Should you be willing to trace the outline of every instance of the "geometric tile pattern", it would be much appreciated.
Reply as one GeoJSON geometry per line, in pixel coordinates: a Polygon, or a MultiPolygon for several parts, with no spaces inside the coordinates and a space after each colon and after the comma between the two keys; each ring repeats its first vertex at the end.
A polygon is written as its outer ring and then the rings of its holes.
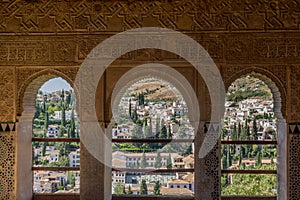
{"type": "Polygon", "coordinates": [[[16,174],[15,167],[15,132],[10,132],[6,134],[0,134],[0,187],[0,199],[3,200],[11,200],[15,199],[15,172],[16,174]]]}
{"type": "MultiPolygon", "coordinates": [[[[219,165],[220,159],[219,155],[220,147],[220,143],[218,138],[216,137],[217,142],[212,149],[204,158],[204,164],[205,172],[206,176],[210,178],[210,183],[209,181],[211,194],[211,199],[219,199],[220,195],[220,170],[219,172],[220,163],[219,165]]],[[[220,131],[220,123],[218,122],[206,122],[204,126],[204,133],[207,133],[207,131],[211,131],[213,133],[217,136],[220,131]]],[[[209,145],[213,145],[211,144],[206,144],[209,145]]]]}
{"type": "MultiPolygon", "coordinates": [[[[294,135],[289,135],[290,137],[288,154],[289,156],[288,170],[289,180],[289,200],[299,200],[300,196],[300,148],[300,135],[297,129],[297,133],[293,134],[294,135]]],[[[294,129],[294,125],[293,125],[292,129],[294,129]]]]}
{"type": "Polygon", "coordinates": [[[289,123],[288,126],[288,133],[291,134],[300,134],[300,123],[289,123]]]}
{"type": "Polygon", "coordinates": [[[14,122],[0,122],[0,134],[3,132],[11,132],[16,131],[16,123],[14,122]]]}

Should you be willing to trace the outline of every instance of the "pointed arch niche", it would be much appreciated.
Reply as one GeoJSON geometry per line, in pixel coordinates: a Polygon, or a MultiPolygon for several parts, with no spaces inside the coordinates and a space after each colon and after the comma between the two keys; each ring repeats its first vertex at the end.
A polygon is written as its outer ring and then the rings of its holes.
{"type": "MultiPolygon", "coordinates": [[[[279,79],[275,76],[269,72],[256,68],[247,68],[249,69],[242,70],[234,74],[227,80],[225,82],[226,92],[230,85],[236,80],[244,76],[251,75],[251,76],[260,80],[266,84],[270,90],[272,94],[273,100],[273,110],[276,117],[277,137],[277,194],[276,198],[279,200],[286,200],[287,198],[287,137],[287,125],[285,117],[285,104],[286,92],[283,88],[283,85],[279,79]]],[[[235,199],[234,197],[226,196],[221,199],[235,199]]],[[[243,199],[250,199],[252,197],[242,196],[243,199]]],[[[262,199],[267,197],[261,197],[262,199]]],[[[255,197],[259,199],[260,197],[255,197]]]]}
{"type": "Polygon", "coordinates": [[[54,78],[60,77],[69,83],[72,88],[74,84],[72,80],[67,76],[61,72],[54,69],[46,69],[41,71],[30,76],[21,87],[19,95],[20,103],[22,107],[22,112],[18,119],[17,134],[17,154],[16,158],[17,162],[17,182],[17,199],[29,200],[33,199],[33,175],[32,170],[33,164],[32,153],[33,155],[32,146],[33,124],[33,118],[36,110],[35,105],[36,96],[39,90],[45,82],[54,78]]]}

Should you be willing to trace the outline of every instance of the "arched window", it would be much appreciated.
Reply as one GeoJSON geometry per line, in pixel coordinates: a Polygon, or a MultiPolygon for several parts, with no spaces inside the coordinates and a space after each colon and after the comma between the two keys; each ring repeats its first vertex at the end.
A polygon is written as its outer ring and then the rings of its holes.
{"type": "Polygon", "coordinates": [[[33,162],[32,166],[33,180],[33,194],[44,193],[60,193],[64,192],[73,193],[78,193],[79,189],[80,171],[79,173],[80,161],[80,153],[79,134],[80,136],[79,121],[75,109],[76,100],[74,91],[66,81],[60,78],[55,78],[44,83],[37,93],[35,106],[36,110],[34,115],[33,122],[32,148],[33,156],[32,154],[33,162]]]}
{"type": "Polygon", "coordinates": [[[158,78],[151,78],[147,77],[139,80],[128,87],[122,96],[114,114],[114,124],[112,130],[112,186],[113,194],[125,194],[129,195],[134,194],[163,195],[185,195],[192,196],[194,192],[194,147],[193,143],[194,133],[194,129],[190,123],[187,115],[188,111],[187,105],[184,98],[176,88],[171,84],[158,78]]]}
{"type": "Polygon", "coordinates": [[[222,146],[221,151],[221,169],[222,174],[221,179],[222,195],[227,196],[235,195],[244,196],[278,196],[278,175],[278,166],[283,168],[284,162],[278,161],[277,151],[281,151],[278,145],[278,126],[277,119],[278,113],[275,112],[274,95],[268,85],[260,79],[255,78],[255,74],[242,77],[233,82],[229,88],[226,96],[224,121],[221,138],[221,142],[222,146]]]}

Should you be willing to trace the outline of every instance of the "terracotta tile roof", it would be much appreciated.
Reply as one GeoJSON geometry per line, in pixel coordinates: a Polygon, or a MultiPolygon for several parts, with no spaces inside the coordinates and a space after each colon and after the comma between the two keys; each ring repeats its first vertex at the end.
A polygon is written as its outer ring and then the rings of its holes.
{"type": "Polygon", "coordinates": [[[162,187],[161,189],[160,187],[161,194],[164,195],[192,195],[193,193],[192,191],[186,188],[170,188],[162,187]]]}
{"type": "Polygon", "coordinates": [[[178,180],[174,180],[167,183],[170,184],[174,185],[172,184],[180,185],[189,184],[191,183],[185,180],[176,179],[178,180]]]}

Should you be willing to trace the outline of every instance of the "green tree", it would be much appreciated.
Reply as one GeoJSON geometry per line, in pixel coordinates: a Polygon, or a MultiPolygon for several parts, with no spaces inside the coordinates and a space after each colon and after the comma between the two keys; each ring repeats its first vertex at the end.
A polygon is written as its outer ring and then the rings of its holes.
{"type": "Polygon", "coordinates": [[[237,140],[237,134],[238,136],[237,132],[237,129],[236,124],[234,124],[231,134],[231,139],[233,140],[237,140]]]}
{"type": "Polygon", "coordinates": [[[161,130],[159,135],[159,139],[167,139],[167,129],[165,124],[162,124],[161,126],[161,130]]]}
{"type": "Polygon", "coordinates": [[[36,111],[34,117],[34,119],[37,119],[39,116],[41,112],[41,109],[39,104],[37,100],[35,106],[36,111]]]}
{"type": "Polygon", "coordinates": [[[232,159],[230,150],[230,146],[228,146],[226,160],[227,158],[227,167],[230,167],[232,164],[232,159]]]}
{"type": "Polygon", "coordinates": [[[147,164],[145,152],[143,152],[141,162],[141,168],[143,169],[147,167],[147,164]]]}
{"type": "Polygon", "coordinates": [[[155,131],[156,137],[157,139],[160,132],[159,121],[161,120],[158,118],[156,118],[156,126],[155,131]]]}
{"type": "Polygon", "coordinates": [[[114,187],[114,194],[123,194],[124,190],[124,184],[120,182],[117,182],[114,187]]]}
{"type": "Polygon", "coordinates": [[[262,156],[261,152],[258,152],[257,157],[257,166],[261,167],[262,163],[262,156]]]}
{"type": "Polygon", "coordinates": [[[142,126],[138,124],[135,124],[135,125],[132,132],[132,138],[135,139],[139,139],[143,137],[143,135],[142,126]]]}
{"type": "Polygon", "coordinates": [[[70,134],[71,138],[75,138],[76,136],[75,130],[76,130],[75,120],[74,107],[72,107],[71,115],[70,126],[70,134]]]}
{"type": "Polygon", "coordinates": [[[168,134],[167,138],[170,139],[172,139],[173,135],[171,129],[171,125],[169,123],[168,128],[168,134]]]}
{"type": "Polygon", "coordinates": [[[242,129],[240,122],[238,124],[237,136],[237,140],[240,140],[241,139],[242,129]]]}
{"type": "Polygon", "coordinates": [[[72,188],[76,187],[75,186],[75,178],[72,172],[68,171],[68,181],[72,188]]]}
{"type": "Polygon", "coordinates": [[[256,140],[258,140],[258,131],[256,119],[254,117],[253,123],[253,127],[252,134],[253,132],[252,136],[253,134],[253,139],[256,140]]]}
{"type": "Polygon", "coordinates": [[[222,165],[222,169],[227,169],[228,168],[227,163],[227,146],[223,146],[222,149],[221,154],[222,158],[221,159],[222,165]]]}
{"type": "Polygon", "coordinates": [[[192,144],[188,145],[188,146],[184,154],[182,155],[186,156],[189,155],[193,153],[192,144]]]}
{"type": "Polygon", "coordinates": [[[157,151],[157,157],[156,155],[155,166],[154,164],[155,168],[159,169],[160,167],[161,169],[162,163],[162,159],[159,151],[157,151]]]}
{"type": "Polygon", "coordinates": [[[131,118],[134,123],[137,123],[138,119],[137,109],[135,108],[132,114],[132,117],[131,118]]]}
{"type": "Polygon", "coordinates": [[[142,179],[140,186],[140,194],[143,195],[147,195],[148,193],[146,181],[145,179],[142,179]]]}
{"type": "Polygon", "coordinates": [[[127,193],[127,194],[131,195],[129,194],[133,194],[132,189],[131,191],[131,186],[129,185],[127,193]]]}
{"type": "Polygon", "coordinates": [[[65,129],[65,127],[61,125],[60,127],[59,125],[58,136],[59,138],[64,137],[65,129]]]}
{"type": "Polygon", "coordinates": [[[49,126],[49,115],[47,111],[45,113],[45,122],[44,123],[45,131],[47,131],[49,126]]]}
{"type": "Polygon", "coordinates": [[[61,167],[68,167],[69,165],[69,160],[68,156],[61,156],[59,157],[58,166],[61,167]]]}
{"type": "Polygon", "coordinates": [[[42,110],[42,113],[45,113],[47,109],[47,105],[46,104],[47,100],[47,96],[45,95],[44,94],[42,106],[41,112],[42,110]]]}
{"type": "Polygon", "coordinates": [[[153,194],[156,195],[161,195],[160,190],[161,185],[159,181],[155,181],[154,189],[153,190],[153,194]]]}
{"type": "Polygon", "coordinates": [[[129,115],[131,119],[132,117],[132,111],[131,98],[129,100],[129,115]]]}
{"type": "Polygon", "coordinates": [[[167,159],[167,169],[172,169],[172,162],[171,155],[170,153],[167,159]]]}
{"type": "Polygon", "coordinates": [[[69,92],[67,92],[66,101],[66,103],[69,107],[71,104],[71,93],[69,92]]]}
{"type": "Polygon", "coordinates": [[[42,155],[45,156],[46,152],[46,143],[43,143],[42,148],[42,155]]]}
{"type": "Polygon", "coordinates": [[[68,107],[65,101],[65,96],[64,96],[65,94],[63,89],[62,92],[61,97],[59,105],[61,112],[61,124],[62,126],[66,126],[66,119],[65,112],[68,107]]]}
{"type": "Polygon", "coordinates": [[[152,127],[150,123],[149,126],[146,127],[145,132],[145,138],[149,138],[153,137],[152,131],[152,127]]]}

